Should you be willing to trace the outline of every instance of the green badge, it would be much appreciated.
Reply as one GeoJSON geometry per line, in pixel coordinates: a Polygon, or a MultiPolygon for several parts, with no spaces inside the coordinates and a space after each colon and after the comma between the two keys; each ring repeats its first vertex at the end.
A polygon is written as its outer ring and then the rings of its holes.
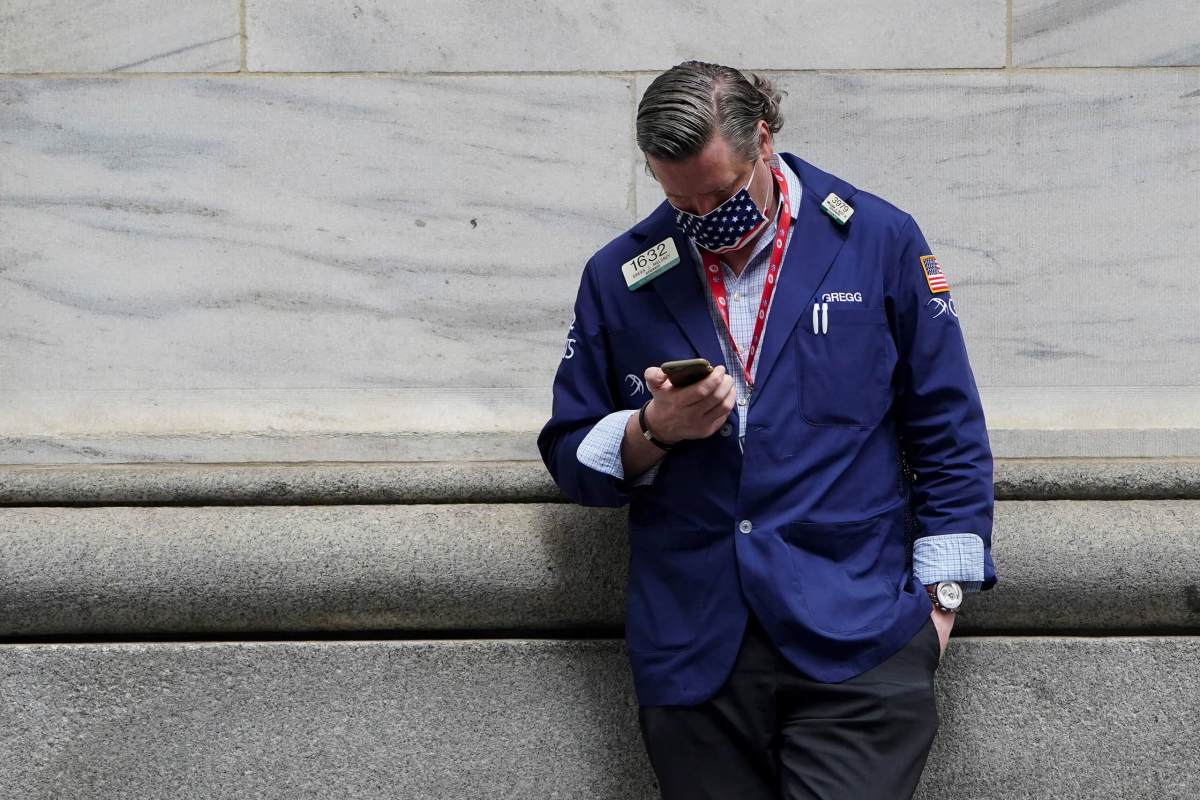
{"type": "Polygon", "coordinates": [[[841,225],[845,225],[855,210],[843,200],[835,194],[831,192],[825,199],[821,205],[822,210],[825,212],[841,225]]]}
{"type": "Polygon", "coordinates": [[[680,258],[673,238],[669,237],[624,263],[621,268],[629,290],[633,291],[659,276],[679,263],[680,258]]]}

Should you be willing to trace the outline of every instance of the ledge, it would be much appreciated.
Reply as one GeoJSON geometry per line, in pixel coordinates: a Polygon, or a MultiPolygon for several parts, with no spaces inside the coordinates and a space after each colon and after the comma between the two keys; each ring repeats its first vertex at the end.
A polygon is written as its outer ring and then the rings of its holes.
{"type": "MultiPolygon", "coordinates": [[[[13,640],[74,637],[225,636],[257,639],[287,631],[313,635],[370,630],[404,638],[430,631],[472,632],[476,635],[622,635],[628,548],[624,513],[618,509],[590,509],[568,504],[511,504],[198,507],[0,508],[0,636],[13,640]]],[[[1054,501],[999,501],[992,545],[1000,581],[994,589],[969,597],[955,630],[965,632],[1200,632],[1200,501],[1054,501]]]]}
{"type": "MultiPolygon", "coordinates": [[[[297,505],[566,502],[539,461],[464,462],[184,463],[43,465],[0,465],[0,505],[187,505],[297,505]]],[[[1007,500],[1094,499],[1200,499],[1200,458],[1096,458],[1000,459],[995,462],[996,497],[1007,500]]]]}

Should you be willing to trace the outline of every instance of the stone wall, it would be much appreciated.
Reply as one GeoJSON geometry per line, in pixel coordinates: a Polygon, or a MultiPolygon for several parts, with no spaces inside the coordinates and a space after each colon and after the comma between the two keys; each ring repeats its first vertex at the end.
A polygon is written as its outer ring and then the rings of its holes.
{"type": "Polygon", "coordinates": [[[1200,656],[1200,288],[1200,5],[1190,0],[799,0],[773,8],[651,0],[598,3],[369,0],[196,0],[192,2],[7,0],[0,16],[0,798],[127,798],[551,798],[651,800],[656,787],[640,741],[621,628],[626,557],[622,512],[568,506],[536,460],[533,437],[543,421],[580,271],[589,254],[661,201],[636,152],[631,124],[639,95],[656,72],[692,56],[768,73],[787,91],[778,145],[914,214],[948,274],[985,405],[997,465],[996,589],[974,598],[960,618],[937,678],[941,724],[919,798],[1182,798],[1200,795],[1196,666],[1200,656]]]}
{"type": "Polygon", "coordinates": [[[914,213],[948,273],[999,456],[1167,456],[1200,454],[1200,292],[1195,281],[1200,242],[1200,6],[1189,0],[1090,3],[1083,0],[878,0],[841,5],[808,0],[757,11],[668,0],[611,3],[216,0],[171,4],[118,0],[87,5],[19,0],[0,19],[0,421],[0,463],[532,458],[583,261],[662,199],[635,152],[632,124],[636,101],[655,72],[692,55],[765,71],[787,91],[778,145],[914,213]]]}

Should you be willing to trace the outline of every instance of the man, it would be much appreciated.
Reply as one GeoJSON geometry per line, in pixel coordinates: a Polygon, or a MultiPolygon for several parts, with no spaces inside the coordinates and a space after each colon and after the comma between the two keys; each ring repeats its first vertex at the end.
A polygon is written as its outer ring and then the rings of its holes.
{"type": "Polygon", "coordinates": [[[567,348],[554,381],[553,411],[537,442],[556,484],[576,503],[600,506],[630,505],[626,637],[644,742],[665,798],[900,798],[913,794],[938,725],[933,683],[962,592],[991,588],[997,580],[990,552],[993,505],[992,459],[982,410],[946,277],[911,215],[792,154],[774,152],[779,94],[767,80],[718,65],[687,61],[661,75],[646,89],[637,113],[637,142],[667,199],[645,218],[597,252],[584,267],[567,348]],[[697,356],[717,366],[696,384],[675,386],[658,365],[697,356]]]}

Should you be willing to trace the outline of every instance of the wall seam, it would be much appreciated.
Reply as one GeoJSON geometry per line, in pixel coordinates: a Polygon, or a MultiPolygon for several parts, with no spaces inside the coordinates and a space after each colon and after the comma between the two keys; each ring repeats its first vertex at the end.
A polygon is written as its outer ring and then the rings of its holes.
{"type": "MultiPolygon", "coordinates": [[[[318,72],[286,71],[247,71],[97,72],[34,72],[0,73],[0,80],[39,79],[87,79],[91,78],[154,79],[213,77],[277,78],[368,78],[383,77],[409,79],[435,78],[516,77],[553,77],[630,78],[656,76],[659,71],[486,71],[470,72],[344,71],[318,72]]],[[[925,75],[991,74],[1013,72],[1040,74],[1127,72],[1157,72],[1200,73],[1200,65],[1108,65],[1104,66],[1041,66],[934,68],[780,69],[750,69],[756,73],[771,76],[843,74],[854,75],[870,74],[925,75]]]]}
{"type": "Polygon", "coordinates": [[[239,21],[240,43],[240,61],[239,72],[243,73],[247,72],[247,46],[246,23],[246,0],[239,0],[239,21]]]}
{"type": "Polygon", "coordinates": [[[1006,70],[1011,70],[1014,68],[1013,57],[1013,46],[1014,42],[1013,29],[1013,0],[1007,0],[1006,15],[1006,70]]]}

